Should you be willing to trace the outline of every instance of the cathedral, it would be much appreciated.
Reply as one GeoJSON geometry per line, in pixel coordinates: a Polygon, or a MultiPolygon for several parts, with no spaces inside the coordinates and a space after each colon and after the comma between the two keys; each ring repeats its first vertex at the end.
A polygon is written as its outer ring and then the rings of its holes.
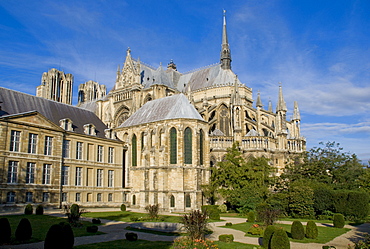
{"type": "Polygon", "coordinates": [[[208,183],[212,167],[221,161],[229,148],[236,142],[246,158],[251,156],[268,158],[278,176],[292,157],[306,151],[306,140],[300,133],[300,115],[298,105],[295,101],[292,120],[286,120],[287,108],[280,85],[277,92],[278,100],[275,112],[270,101],[267,110],[263,108],[260,92],[253,100],[252,89],[241,82],[231,68],[232,57],[227,35],[225,14],[223,20],[220,59],[219,63],[186,73],[180,73],[172,59],[165,68],[161,65],[156,69],[132,57],[131,50],[127,49],[125,61],[122,66],[118,66],[114,88],[107,93],[106,86],[93,81],[78,85],[78,106],[71,106],[73,76],[54,69],[42,75],[41,85],[37,89],[37,97],[2,88],[0,94],[0,131],[1,205],[20,205],[26,203],[41,203],[60,206],[64,203],[78,203],[84,206],[117,206],[124,203],[132,207],[143,208],[149,204],[158,204],[163,211],[189,211],[207,204],[202,192],[202,186],[208,183]],[[17,100],[28,101],[17,105],[17,100]]]}

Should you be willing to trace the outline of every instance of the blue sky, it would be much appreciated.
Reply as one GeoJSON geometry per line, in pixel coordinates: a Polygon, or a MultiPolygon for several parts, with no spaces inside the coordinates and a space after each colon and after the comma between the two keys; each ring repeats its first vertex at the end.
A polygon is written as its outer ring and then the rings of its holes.
{"type": "Polygon", "coordinates": [[[88,80],[94,80],[110,88],[114,85],[117,66],[123,64],[127,47],[131,48],[133,57],[157,68],[161,62],[166,65],[172,58],[181,73],[219,62],[221,44],[222,10],[227,9],[227,25],[232,58],[232,68],[242,82],[253,89],[255,98],[259,90],[266,109],[270,98],[276,107],[279,82],[281,82],[288,109],[288,117],[292,115],[293,101],[297,100],[301,111],[302,133],[307,139],[308,147],[318,146],[319,142],[336,141],[348,152],[355,153],[364,161],[370,160],[370,17],[370,0],[325,0],[321,1],[295,0],[274,0],[222,1],[218,0],[182,1],[148,1],[102,1],[45,1],[0,0],[0,86],[32,94],[40,83],[42,73],[54,67],[74,75],[74,100],[75,104],[78,85],[88,80]]]}

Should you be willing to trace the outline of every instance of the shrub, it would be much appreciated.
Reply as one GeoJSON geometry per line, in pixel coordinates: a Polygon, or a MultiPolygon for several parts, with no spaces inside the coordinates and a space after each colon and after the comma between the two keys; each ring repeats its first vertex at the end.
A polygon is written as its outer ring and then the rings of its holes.
{"type": "Polygon", "coordinates": [[[370,236],[369,234],[365,234],[362,239],[356,242],[355,242],[353,247],[350,245],[348,245],[348,249],[369,249],[370,247],[370,236]]]}
{"type": "Polygon", "coordinates": [[[177,249],[194,249],[192,248],[205,249],[210,248],[214,249],[218,249],[217,245],[215,245],[213,241],[207,240],[208,239],[202,240],[203,239],[192,240],[188,237],[180,237],[176,239],[175,239],[172,247],[170,248],[177,249]]]}
{"type": "Polygon", "coordinates": [[[62,246],[64,238],[63,239],[62,232],[62,226],[59,224],[53,224],[49,229],[46,235],[44,243],[44,249],[48,249],[63,248],[62,246]]]}
{"type": "Polygon", "coordinates": [[[271,248],[270,243],[271,245],[271,239],[273,234],[276,230],[278,228],[274,227],[276,226],[270,225],[265,229],[262,241],[262,246],[267,249],[271,248]]]}
{"type": "Polygon", "coordinates": [[[0,244],[8,243],[10,241],[11,235],[11,229],[9,221],[7,218],[0,218],[0,244]]]}
{"type": "Polygon", "coordinates": [[[86,231],[90,233],[96,233],[98,230],[98,226],[92,225],[93,226],[88,226],[86,227],[86,231]]]}
{"type": "Polygon", "coordinates": [[[33,208],[31,204],[27,204],[25,207],[24,214],[28,215],[32,215],[33,211],[33,208]]]}
{"type": "Polygon", "coordinates": [[[308,186],[304,185],[301,183],[298,185],[294,185],[290,187],[289,194],[289,204],[288,206],[290,215],[293,217],[313,217],[314,215],[314,209],[313,207],[314,203],[313,196],[314,198],[314,193],[312,189],[308,186]]]}
{"type": "Polygon", "coordinates": [[[44,207],[40,204],[38,206],[37,204],[36,211],[36,215],[43,215],[44,211],[44,207]]]}
{"type": "Polygon", "coordinates": [[[138,235],[137,234],[132,232],[129,232],[125,234],[125,238],[129,241],[136,241],[138,239],[138,235]]]}
{"type": "Polygon", "coordinates": [[[32,235],[32,228],[30,223],[28,219],[26,218],[22,218],[19,223],[16,229],[16,230],[15,234],[16,240],[21,241],[25,241],[31,239],[32,235]]]}
{"type": "Polygon", "coordinates": [[[334,227],[339,228],[343,228],[345,224],[344,216],[341,214],[334,214],[333,219],[333,223],[334,227]]]}
{"type": "Polygon", "coordinates": [[[218,205],[203,205],[201,208],[202,212],[207,214],[210,219],[215,220],[220,220],[220,215],[218,207],[218,205]]]}
{"type": "Polygon", "coordinates": [[[253,222],[255,221],[256,217],[255,216],[255,212],[253,211],[249,211],[247,215],[247,218],[248,222],[254,223],[253,222]]]}
{"type": "Polygon", "coordinates": [[[230,222],[228,222],[224,225],[227,226],[232,226],[232,223],[230,222]]]}
{"type": "Polygon", "coordinates": [[[125,204],[121,204],[120,209],[123,213],[124,212],[126,211],[126,205],[125,204]]]}
{"type": "Polygon", "coordinates": [[[233,242],[234,238],[235,237],[231,234],[222,234],[224,235],[219,235],[218,240],[224,242],[229,243],[233,242]]]}
{"type": "Polygon", "coordinates": [[[306,227],[306,232],[305,236],[308,238],[314,239],[317,238],[318,234],[318,229],[316,223],[313,221],[308,221],[306,227]]]}
{"type": "Polygon", "coordinates": [[[253,224],[249,229],[247,233],[249,234],[262,236],[263,234],[263,228],[257,224],[253,224]]]}
{"type": "Polygon", "coordinates": [[[290,242],[287,234],[286,231],[280,228],[273,233],[271,240],[271,244],[270,244],[272,249],[290,249],[290,242]]]}
{"type": "Polygon", "coordinates": [[[93,218],[92,221],[93,224],[101,224],[101,220],[99,218],[97,219],[93,218]]]}
{"type": "Polygon", "coordinates": [[[294,221],[291,227],[291,235],[293,239],[297,239],[300,240],[304,239],[305,235],[304,227],[300,221],[294,221]]]}
{"type": "Polygon", "coordinates": [[[155,204],[153,205],[147,205],[145,208],[146,212],[147,211],[150,218],[151,219],[156,219],[158,218],[159,208],[159,204],[155,204]]]}
{"type": "Polygon", "coordinates": [[[61,226],[62,230],[62,235],[64,239],[63,240],[63,248],[70,249],[68,248],[73,248],[74,242],[74,234],[72,228],[69,223],[63,222],[62,222],[58,224],[61,226]]]}
{"type": "Polygon", "coordinates": [[[265,203],[261,203],[257,208],[257,214],[258,220],[264,222],[265,225],[273,225],[278,218],[280,213],[280,210],[277,210],[265,203]]]}
{"type": "Polygon", "coordinates": [[[137,222],[135,221],[139,221],[139,218],[137,217],[130,217],[130,221],[137,222]]]}
{"type": "Polygon", "coordinates": [[[60,222],[62,223],[52,225],[47,232],[44,244],[44,249],[69,249],[73,248],[74,241],[74,237],[72,229],[70,225],[64,222],[60,222]]]}
{"type": "Polygon", "coordinates": [[[185,230],[187,231],[188,235],[191,240],[199,239],[203,239],[208,230],[207,227],[207,214],[202,212],[198,210],[194,210],[188,214],[183,215],[181,220],[184,225],[185,230]]]}
{"type": "Polygon", "coordinates": [[[72,206],[66,205],[64,207],[64,211],[68,218],[69,223],[73,226],[76,227],[82,226],[81,225],[81,223],[79,222],[81,214],[84,212],[82,211],[84,210],[80,209],[79,205],[75,204],[70,205],[72,206]]]}

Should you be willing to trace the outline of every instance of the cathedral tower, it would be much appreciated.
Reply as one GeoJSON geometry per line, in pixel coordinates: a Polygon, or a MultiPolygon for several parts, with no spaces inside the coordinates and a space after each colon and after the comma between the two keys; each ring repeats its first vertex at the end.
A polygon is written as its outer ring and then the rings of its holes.
{"type": "Polygon", "coordinates": [[[223,21],[222,41],[222,45],[220,58],[221,66],[222,69],[231,69],[231,54],[228,42],[227,32],[226,25],[226,10],[224,10],[223,21]]]}

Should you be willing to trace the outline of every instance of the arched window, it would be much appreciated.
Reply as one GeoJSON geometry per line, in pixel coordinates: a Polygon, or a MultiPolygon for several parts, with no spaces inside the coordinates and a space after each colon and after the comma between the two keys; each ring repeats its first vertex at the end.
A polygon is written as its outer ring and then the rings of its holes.
{"type": "Polygon", "coordinates": [[[132,205],[136,205],[136,195],[133,195],[132,198],[132,205]]]}
{"type": "Polygon", "coordinates": [[[184,163],[187,164],[192,164],[192,132],[190,128],[188,127],[187,127],[184,132],[184,163]]]}
{"type": "Polygon", "coordinates": [[[173,126],[170,131],[170,164],[176,164],[177,162],[177,132],[175,128],[173,126]]]}
{"type": "Polygon", "coordinates": [[[170,197],[170,206],[171,208],[175,207],[175,198],[172,194],[170,197]]]}
{"type": "Polygon", "coordinates": [[[199,164],[202,165],[203,165],[204,157],[203,159],[204,149],[204,134],[203,130],[200,130],[199,135],[199,164]]]}
{"type": "Polygon", "coordinates": [[[144,150],[145,142],[145,134],[143,131],[141,134],[141,150],[143,151],[144,150]]]}
{"type": "Polygon", "coordinates": [[[190,208],[191,206],[191,199],[189,194],[186,194],[185,197],[185,206],[186,208],[190,208]]]}
{"type": "Polygon", "coordinates": [[[137,166],[137,139],[135,133],[132,138],[132,166],[137,166]]]}

